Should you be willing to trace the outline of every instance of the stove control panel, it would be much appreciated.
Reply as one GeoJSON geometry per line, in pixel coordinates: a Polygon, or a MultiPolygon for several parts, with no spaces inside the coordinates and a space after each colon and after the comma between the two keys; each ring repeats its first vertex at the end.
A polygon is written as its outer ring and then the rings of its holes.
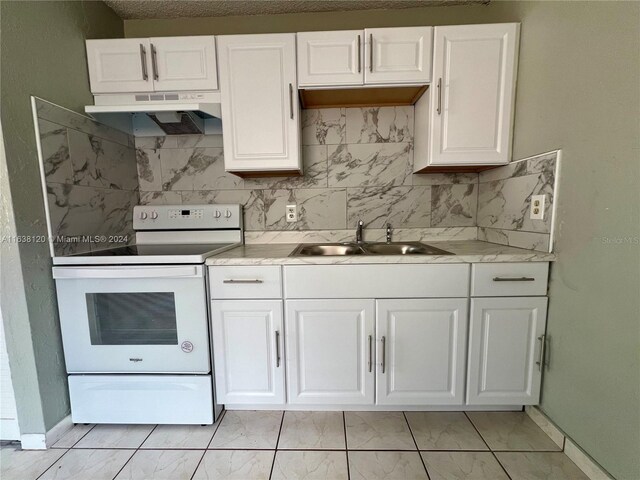
{"type": "Polygon", "coordinates": [[[133,216],[133,222],[134,230],[193,230],[242,229],[242,206],[238,204],[208,204],[206,205],[143,205],[134,207],[133,216]]]}

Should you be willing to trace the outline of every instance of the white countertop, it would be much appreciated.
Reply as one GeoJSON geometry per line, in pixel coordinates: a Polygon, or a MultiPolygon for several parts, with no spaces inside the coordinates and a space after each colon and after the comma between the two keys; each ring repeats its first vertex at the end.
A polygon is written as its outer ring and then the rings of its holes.
{"type": "Polygon", "coordinates": [[[428,242],[428,244],[443,250],[450,252],[454,255],[363,255],[341,256],[308,256],[288,257],[299,244],[247,244],[210,257],[206,261],[206,265],[302,265],[317,264],[321,265],[332,264],[399,264],[510,262],[547,262],[556,260],[555,254],[517,248],[476,240],[463,240],[457,241],[428,242]]]}

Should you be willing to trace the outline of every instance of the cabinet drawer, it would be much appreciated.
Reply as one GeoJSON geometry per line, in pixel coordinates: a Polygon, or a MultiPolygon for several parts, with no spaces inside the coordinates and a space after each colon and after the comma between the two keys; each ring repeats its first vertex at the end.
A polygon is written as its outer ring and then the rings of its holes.
{"type": "Polygon", "coordinates": [[[282,298],[281,266],[211,266],[209,270],[211,298],[216,299],[245,299],[282,298]]]}
{"type": "Polygon", "coordinates": [[[440,264],[422,265],[330,265],[284,266],[285,282],[285,294],[287,298],[311,298],[315,299],[330,298],[387,298],[438,297],[468,297],[469,265],[464,264],[444,265],[440,264]]]}
{"type": "Polygon", "coordinates": [[[548,269],[550,265],[546,262],[540,263],[501,263],[473,264],[472,273],[471,296],[481,297],[486,296],[543,296],[547,294],[548,269]]]}

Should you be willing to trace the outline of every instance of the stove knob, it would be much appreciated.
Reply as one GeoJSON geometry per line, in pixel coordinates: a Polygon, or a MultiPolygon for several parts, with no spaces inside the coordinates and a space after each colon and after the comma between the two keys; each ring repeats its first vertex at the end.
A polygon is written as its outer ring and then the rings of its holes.
{"type": "Polygon", "coordinates": [[[221,214],[220,211],[216,210],[214,214],[215,219],[216,218],[220,218],[221,214]]]}
{"type": "Polygon", "coordinates": [[[227,210],[225,214],[226,219],[227,218],[230,218],[232,215],[231,211],[227,210]]]}
{"type": "Polygon", "coordinates": [[[158,218],[158,213],[154,211],[151,214],[151,218],[155,220],[156,219],[158,218]]]}
{"type": "Polygon", "coordinates": [[[142,211],[139,216],[142,220],[146,219],[148,216],[146,212],[142,211]]]}

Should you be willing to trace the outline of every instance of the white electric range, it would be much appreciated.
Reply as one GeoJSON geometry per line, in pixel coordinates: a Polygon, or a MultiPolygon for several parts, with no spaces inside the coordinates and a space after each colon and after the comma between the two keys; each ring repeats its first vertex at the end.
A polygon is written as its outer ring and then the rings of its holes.
{"type": "Polygon", "coordinates": [[[134,226],[137,244],[64,257],[54,257],[53,275],[56,285],[66,366],[68,374],[73,423],[124,423],[209,424],[214,422],[221,409],[216,405],[212,377],[206,269],[204,263],[207,257],[242,244],[243,236],[241,205],[167,205],[134,207],[134,226]]]}

